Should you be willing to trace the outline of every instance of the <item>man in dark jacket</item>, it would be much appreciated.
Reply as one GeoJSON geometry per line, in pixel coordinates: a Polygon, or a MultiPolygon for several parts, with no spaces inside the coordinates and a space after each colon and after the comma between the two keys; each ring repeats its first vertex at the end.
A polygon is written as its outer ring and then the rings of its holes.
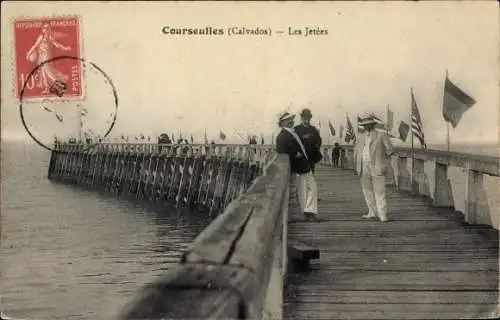
{"type": "Polygon", "coordinates": [[[301,115],[301,124],[297,125],[294,129],[297,134],[301,139],[306,150],[308,157],[311,162],[312,172],[314,173],[315,164],[319,162],[322,158],[321,154],[320,149],[322,142],[321,137],[317,128],[310,124],[312,117],[311,110],[306,108],[302,110],[301,115]]]}
{"type": "Polygon", "coordinates": [[[288,154],[290,158],[291,172],[297,188],[297,192],[300,208],[308,220],[317,220],[318,209],[317,208],[317,187],[316,182],[312,173],[312,163],[308,157],[307,152],[300,138],[293,129],[294,119],[295,115],[285,112],[279,117],[279,124],[281,131],[278,135],[276,141],[276,147],[277,153],[281,153],[288,154]]]}
{"type": "Polygon", "coordinates": [[[335,143],[332,152],[332,165],[335,167],[339,167],[340,153],[341,147],[340,149],[339,143],[335,143]]]}

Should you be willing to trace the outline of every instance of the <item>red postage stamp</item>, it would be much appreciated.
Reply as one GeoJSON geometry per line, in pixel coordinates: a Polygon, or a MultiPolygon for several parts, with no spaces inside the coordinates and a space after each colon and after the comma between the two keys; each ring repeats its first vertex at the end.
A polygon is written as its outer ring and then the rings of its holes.
{"type": "Polygon", "coordinates": [[[14,20],[15,59],[16,65],[15,82],[16,80],[15,90],[17,98],[20,98],[24,86],[23,100],[46,98],[83,98],[83,81],[81,61],[77,59],[57,59],[57,57],[67,56],[80,58],[80,22],[77,16],[60,17],[14,20]]]}

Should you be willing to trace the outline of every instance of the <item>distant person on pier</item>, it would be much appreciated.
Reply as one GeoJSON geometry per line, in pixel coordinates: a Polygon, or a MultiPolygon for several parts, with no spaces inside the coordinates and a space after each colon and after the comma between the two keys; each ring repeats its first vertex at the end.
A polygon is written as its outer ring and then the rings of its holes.
{"type": "Polygon", "coordinates": [[[322,157],[320,149],[322,142],[322,140],[318,130],[315,126],[311,125],[312,114],[310,109],[307,108],[302,110],[301,115],[301,124],[297,125],[294,129],[297,134],[301,139],[306,150],[308,157],[311,162],[312,173],[314,174],[315,164],[321,161],[322,157]]]}
{"type": "MultiPolygon", "coordinates": [[[[250,147],[249,150],[251,158],[250,158],[252,162],[258,162],[259,160],[258,156],[257,147],[250,147]]],[[[252,145],[257,145],[257,141],[256,136],[252,136],[250,137],[249,138],[249,144],[252,145]]]]}
{"type": "Polygon", "coordinates": [[[387,212],[387,198],[385,178],[385,174],[387,170],[387,160],[393,153],[393,147],[386,132],[375,130],[376,125],[382,122],[373,113],[363,115],[360,119],[359,125],[364,126],[364,133],[360,133],[358,141],[356,142],[355,151],[356,170],[361,179],[361,186],[369,212],[361,217],[368,219],[377,217],[383,222],[388,221],[387,212]]]}
{"type": "MultiPolygon", "coordinates": [[[[169,138],[168,134],[164,133],[161,133],[157,140],[159,145],[168,145],[172,143],[171,139],[169,138]]],[[[164,149],[169,151],[169,147],[167,146],[159,146],[158,148],[158,152],[160,152],[164,149]]]]}
{"type": "Polygon", "coordinates": [[[340,149],[339,143],[335,143],[334,146],[334,148],[332,150],[332,165],[335,167],[339,167],[340,155],[341,147],[340,149]]]}
{"type": "Polygon", "coordinates": [[[318,208],[317,187],[316,182],[312,173],[312,161],[308,158],[308,154],[302,141],[293,128],[295,115],[285,112],[280,115],[278,124],[281,130],[276,139],[276,147],[277,153],[288,154],[290,159],[292,177],[296,184],[299,204],[303,213],[308,220],[317,220],[318,208]]]}

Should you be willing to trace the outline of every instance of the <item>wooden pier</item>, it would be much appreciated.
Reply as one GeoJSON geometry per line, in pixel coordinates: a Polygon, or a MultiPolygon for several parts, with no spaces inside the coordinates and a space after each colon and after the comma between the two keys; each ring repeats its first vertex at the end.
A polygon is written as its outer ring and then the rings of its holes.
{"type": "Polygon", "coordinates": [[[288,274],[284,308],[284,319],[474,319],[494,317],[498,301],[499,268],[498,243],[498,233],[489,227],[477,228],[464,225],[457,214],[448,208],[440,209],[433,207],[430,200],[389,189],[389,222],[360,218],[367,210],[361,190],[358,177],[351,171],[323,166],[316,170],[316,177],[322,201],[318,204],[321,222],[305,222],[295,202],[291,204],[288,232],[289,241],[298,240],[319,249],[321,256],[318,262],[313,261],[309,271],[288,274]]]}
{"type": "Polygon", "coordinates": [[[119,315],[120,319],[445,319],[499,318],[499,241],[500,211],[488,198],[487,179],[495,179],[498,191],[499,158],[429,150],[416,152],[412,162],[409,149],[398,148],[390,161],[387,184],[389,192],[389,222],[361,219],[367,209],[361,191],[359,178],[354,171],[353,146],[343,146],[341,168],[332,168],[329,160],[330,146],[324,147],[323,163],[317,166],[316,176],[321,200],[319,204],[320,222],[306,222],[298,209],[294,187],[290,182],[289,161],[287,155],[275,155],[272,146],[191,146],[185,149],[162,146],[102,145],[84,152],[76,147],[55,151],[51,159],[49,178],[151,201],[170,201],[182,205],[193,205],[222,213],[199,235],[175,268],[167,271],[161,280],[144,288],[119,315]],[[458,168],[465,177],[462,193],[454,190],[450,171],[458,168]]]}

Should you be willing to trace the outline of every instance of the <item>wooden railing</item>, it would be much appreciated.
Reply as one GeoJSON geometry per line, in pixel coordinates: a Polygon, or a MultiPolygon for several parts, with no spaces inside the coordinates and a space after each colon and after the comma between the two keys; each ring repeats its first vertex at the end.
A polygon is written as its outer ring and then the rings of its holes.
{"type": "Polygon", "coordinates": [[[190,249],[185,252],[179,265],[166,273],[162,279],[144,289],[137,298],[122,315],[122,319],[280,319],[282,311],[283,283],[286,270],[287,256],[286,244],[290,169],[288,156],[279,154],[264,170],[263,175],[255,180],[254,184],[237,199],[230,203],[226,210],[197,237],[190,249]]]}
{"type": "MultiPolygon", "coordinates": [[[[387,177],[388,183],[394,185],[398,191],[405,191],[417,196],[423,196],[429,198],[435,207],[449,207],[461,212],[465,223],[487,225],[499,230],[500,226],[500,219],[499,204],[489,204],[498,200],[499,184],[499,157],[492,156],[434,150],[414,149],[414,156],[412,161],[412,152],[410,148],[397,147],[390,163],[387,177]],[[456,181],[463,180],[463,184],[456,181]],[[489,192],[492,196],[487,198],[489,192]],[[486,183],[486,179],[492,180],[486,183]]],[[[340,163],[342,168],[356,169],[353,146],[344,145],[340,163]]],[[[322,151],[324,155],[323,161],[330,164],[332,146],[324,146],[322,151]]]]}

